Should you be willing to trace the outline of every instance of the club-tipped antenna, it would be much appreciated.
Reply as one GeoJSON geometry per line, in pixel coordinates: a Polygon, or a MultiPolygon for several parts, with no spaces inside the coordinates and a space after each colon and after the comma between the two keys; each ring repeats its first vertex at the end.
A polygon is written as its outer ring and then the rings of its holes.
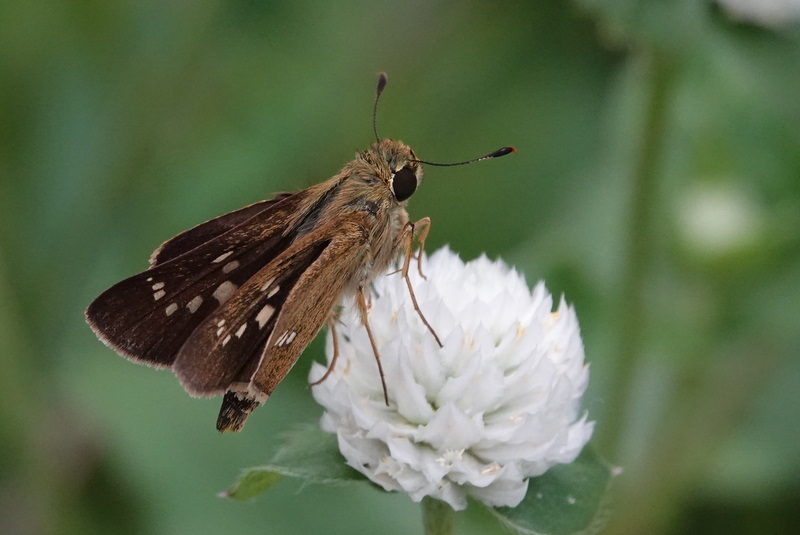
{"type": "Polygon", "coordinates": [[[378,83],[376,89],[376,93],[373,110],[373,129],[376,140],[376,142],[380,142],[380,137],[378,133],[377,124],[377,110],[379,99],[388,81],[387,76],[385,72],[380,72],[378,83]]]}
{"type": "MultiPolygon", "coordinates": [[[[485,160],[500,157],[512,153],[518,153],[514,147],[507,146],[499,149],[491,153],[478,158],[460,162],[448,163],[439,163],[420,160],[413,160],[413,161],[428,165],[445,167],[462,165],[474,163],[485,160]]],[[[377,110],[380,97],[387,84],[388,80],[387,76],[385,72],[380,72],[377,85],[373,109],[373,131],[375,136],[376,142],[380,142],[380,138],[377,127],[377,110]]]]}
{"type": "Polygon", "coordinates": [[[517,151],[514,147],[509,146],[503,147],[491,153],[481,157],[461,162],[447,163],[439,163],[420,160],[413,160],[413,161],[428,165],[445,167],[448,166],[456,166],[474,163],[503,156],[512,153],[517,153],[517,151]]]}

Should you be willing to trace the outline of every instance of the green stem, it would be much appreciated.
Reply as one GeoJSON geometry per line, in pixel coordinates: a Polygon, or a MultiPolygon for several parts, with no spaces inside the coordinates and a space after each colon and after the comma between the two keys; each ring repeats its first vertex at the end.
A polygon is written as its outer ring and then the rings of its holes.
{"type": "Polygon", "coordinates": [[[429,497],[425,497],[422,501],[422,515],[425,535],[453,535],[454,531],[454,519],[455,513],[448,503],[429,497]]]}
{"type": "Polygon", "coordinates": [[[641,144],[633,172],[633,183],[631,189],[631,201],[628,219],[627,254],[624,262],[620,300],[619,325],[616,368],[611,386],[603,425],[600,429],[601,448],[614,458],[619,458],[621,444],[624,440],[625,425],[638,363],[644,349],[643,336],[646,320],[647,273],[655,250],[652,224],[656,211],[657,177],[662,155],[664,131],[672,86],[672,66],[667,58],[652,51],[639,58],[644,61],[642,79],[646,93],[644,117],[640,133],[641,144]]]}

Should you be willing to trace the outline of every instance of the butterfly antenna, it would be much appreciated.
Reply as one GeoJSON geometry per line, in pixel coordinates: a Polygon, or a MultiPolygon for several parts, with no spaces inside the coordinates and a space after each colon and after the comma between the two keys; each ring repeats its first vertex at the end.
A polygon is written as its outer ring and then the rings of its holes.
{"type": "Polygon", "coordinates": [[[430,162],[422,160],[413,160],[413,161],[428,165],[445,167],[446,166],[455,166],[469,164],[485,160],[500,157],[512,153],[517,153],[517,150],[513,147],[507,146],[509,147],[504,147],[484,156],[466,161],[450,163],[442,163],[430,162]]]}
{"type": "MultiPolygon", "coordinates": [[[[438,166],[453,166],[469,164],[485,160],[500,157],[512,153],[517,153],[515,147],[504,147],[484,156],[461,162],[447,163],[442,163],[430,162],[422,160],[412,160],[427,165],[438,166]]],[[[379,75],[373,109],[373,131],[375,136],[376,142],[380,142],[380,138],[377,127],[377,110],[380,97],[387,84],[388,80],[387,76],[385,72],[381,72],[379,75]]]]}
{"type": "Polygon", "coordinates": [[[379,75],[378,83],[376,89],[376,93],[373,110],[373,130],[376,140],[376,142],[380,142],[380,137],[378,133],[377,126],[377,111],[379,99],[388,81],[386,73],[382,72],[379,75]]]}

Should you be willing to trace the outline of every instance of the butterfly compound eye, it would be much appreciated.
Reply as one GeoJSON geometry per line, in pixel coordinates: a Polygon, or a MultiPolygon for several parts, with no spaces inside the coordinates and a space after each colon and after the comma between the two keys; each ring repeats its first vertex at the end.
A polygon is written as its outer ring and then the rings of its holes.
{"type": "Polygon", "coordinates": [[[406,200],[415,192],[417,185],[417,179],[415,174],[412,169],[406,166],[395,173],[392,183],[392,189],[396,199],[401,202],[406,200]]]}

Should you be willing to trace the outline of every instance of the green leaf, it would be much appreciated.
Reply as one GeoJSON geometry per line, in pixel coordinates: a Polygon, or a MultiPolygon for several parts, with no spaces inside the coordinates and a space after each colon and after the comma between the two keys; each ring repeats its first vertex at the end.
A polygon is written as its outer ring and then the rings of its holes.
{"type": "Polygon", "coordinates": [[[540,477],[530,479],[527,494],[521,503],[515,508],[500,507],[489,510],[503,522],[518,533],[544,535],[564,535],[598,533],[602,526],[604,518],[603,512],[604,498],[612,477],[612,468],[598,457],[591,447],[587,446],[573,463],[555,466],[540,477]]]}
{"type": "Polygon", "coordinates": [[[238,500],[250,499],[273,487],[285,476],[300,478],[312,483],[337,483],[367,479],[363,475],[346,465],[339,451],[336,436],[322,431],[318,426],[304,426],[286,434],[283,444],[268,464],[247,470],[237,482],[228,490],[222,493],[221,496],[238,500]]]}
{"type": "Polygon", "coordinates": [[[249,469],[229,490],[220,493],[220,497],[229,498],[242,501],[250,499],[275,486],[284,476],[277,472],[271,470],[267,467],[249,469]]]}

